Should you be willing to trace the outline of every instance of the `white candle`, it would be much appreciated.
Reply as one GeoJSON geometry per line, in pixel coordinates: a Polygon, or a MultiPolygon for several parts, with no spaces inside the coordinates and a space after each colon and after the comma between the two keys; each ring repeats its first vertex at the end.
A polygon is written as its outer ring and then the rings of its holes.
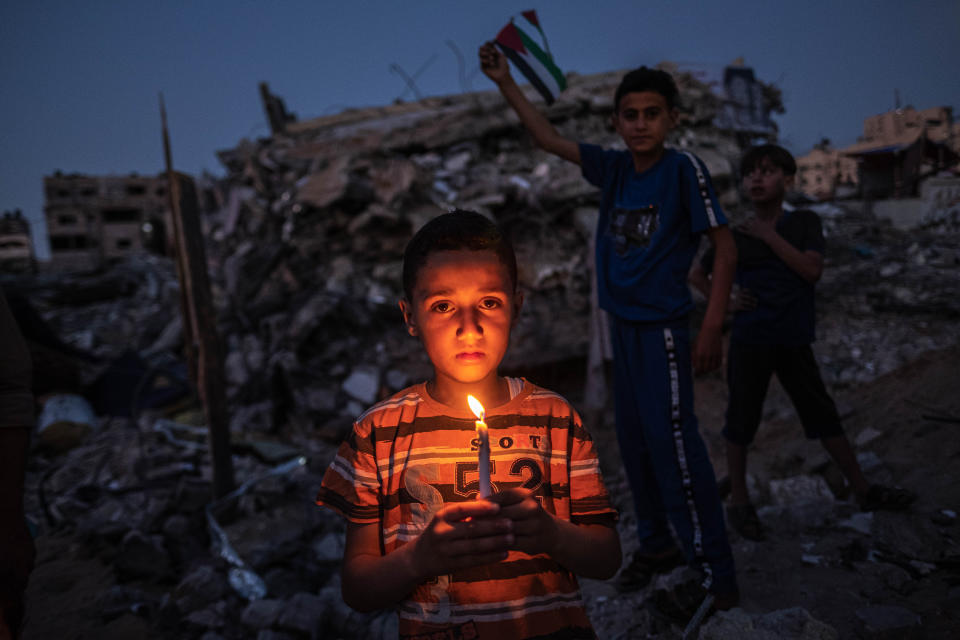
{"type": "Polygon", "coordinates": [[[485,498],[491,496],[490,467],[490,450],[488,432],[487,426],[484,421],[485,415],[485,411],[481,403],[471,395],[468,395],[468,404],[475,415],[478,419],[475,424],[479,442],[478,449],[478,459],[479,487],[480,497],[485,498]]]}

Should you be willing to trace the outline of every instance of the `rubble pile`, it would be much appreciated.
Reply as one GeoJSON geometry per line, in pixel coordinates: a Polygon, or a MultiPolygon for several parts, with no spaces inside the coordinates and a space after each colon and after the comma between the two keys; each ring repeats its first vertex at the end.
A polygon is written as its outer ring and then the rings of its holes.
{"type": "MultiPolygon", "coordinates": [[[[516,243],[526,301],[504,369],[521,373],[583,357],[587,347],[590,280],[588,248],[596,214],[596,190],[582,179],[578,167],[535,149],[513,113],[496,91],[360,110],[288,125],[284,133],[218,153],[229,174],[221,186],[225,207],[207,219],[209,255],[227,342],[231,401],[246,408],[235,417],[235,428],[275,429],[290,423],[309,427],[356,415],[367,404],[429,374],[429,364],[415,342],[399,330],[400,265],[405,242],[427,219],[454,208],[475,209],[497,220],[516,243]]],[[[611,73],[571,78],[569,90],[546,112],[562,133],[572,138],[614,145],[617,137],[609,125],[612,95],[621,74],[611,73]]],[[[688,77],[683,84],[685,103],[691,105],[675,143],[697,152],[707,162],[722,193],[730,201],[732,161],[740,151],[734,140],[709,126],[714,114],[707,89],[688,77]]]]}
{"type": "Polygon", "coordinates": [[[957,339],[956,325],[960,312],[960,231],[919,228],[904,232],[872,216],[844,210],[838,217],[824,219],[827,238],[827,258],[822,279],[817,286],[818,324],[814,349],[827,382],[836,387],[859,385],[901,367],[925,352],[954,344],[957,339]]]}

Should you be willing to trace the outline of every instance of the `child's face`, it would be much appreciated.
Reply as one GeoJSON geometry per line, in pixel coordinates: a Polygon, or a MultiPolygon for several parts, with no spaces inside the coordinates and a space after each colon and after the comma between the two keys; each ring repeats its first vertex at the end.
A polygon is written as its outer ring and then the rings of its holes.
{"type": "Polygon", "coordinates": [[[412,300],[401,300],[400,305],[409,333],[420,338],[435,370],[435,381],[438,387],[447,388],[458,385],[481,383],[497,376],[497,368],[507,350],[510,332],[522,303],[522,296],[516,293],[507,269],[493,251],[456,250],[438,252],[430,255],[417,274],[412,300]]]}
{"type": "Polygon", "coordinates": [[[665,97],[656,91],[629,92],[622,97],[613,118],[614,127],[630,151],[639,155],[647,155],[660,152],[669,132],[676,124],[676,111],[669,108],[665,97]]]}
{"type": "Polygon", "coordinates": [[[755,205],[764,204],[776,201],[782,201],[788,188],[792,186],[794,177],[785,175],[782,169],[771,162],[769,158],[762,158],[758,164],[748,173],[743,176],[743,188],[746,195],[755,205]]]}

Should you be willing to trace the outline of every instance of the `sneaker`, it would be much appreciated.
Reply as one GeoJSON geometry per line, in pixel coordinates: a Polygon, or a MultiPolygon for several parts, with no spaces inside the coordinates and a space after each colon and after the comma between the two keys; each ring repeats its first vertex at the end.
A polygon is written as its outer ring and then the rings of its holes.
{"type": "Polygon", "coordinates": [[[743,505],[727,505],[726,510],[727,520],[736,532],[744,538],[755,541],[762,541],[766,539],[765,533],[756,511],[752,504],[748,503],[743,505]]]}
{"type": "Polygon", "coordinates": [[[735,587],[732,591],[720,592],[708,592],[695,580],[675,586],[672,590],[656,590],[645,603],[648,611],[656,617],[671,624],[679,625],[690,631],[694,630],[716,611],[726,611],[739,605],[740,598],[739,591],[735,587]]]}
{"type": "Polygon", "coordinates": [[[681,550],[675,546],[662,552],[654,554],[647,554],[637,551],[633,553],[630,563],[622,569],[618,578],[618,587],[624,591],[631,591],[641,589],[649,583],[654,575],[665,573],[685,564],[685,558],[681,550]]]}

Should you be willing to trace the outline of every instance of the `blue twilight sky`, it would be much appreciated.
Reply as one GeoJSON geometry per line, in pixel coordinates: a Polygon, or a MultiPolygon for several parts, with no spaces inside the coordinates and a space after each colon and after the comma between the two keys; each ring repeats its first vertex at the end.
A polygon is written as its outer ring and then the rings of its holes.
{"type": "MultiPolygon", "coordinates": [[[[777,118],[784,146],[801,154],[824,136],[844,146],[861,134],[863,117],[893,108],[896,88],[903,103],[922,108],[946,104],[960,110],[960,0],[813,0],[785,3],[757,0],[709,3],[681,0],[575,2],[395,0],[249,2],[241,0],[155,0],[97,1],[8,0],[0,4],[0,210],[20,208],[33,220],[42,218],[42,176],[58,170],[93,174],[156,173],[163,167],[157,96],[161,90],[166,99],[176,167],[187,172],[223,172],[213,152],[268,132],[256,85],[264,80],[301,119],[338,112],[346,107],[385,104],[404,94],[407,85],[389,67],[395,63],[412,75],[425,66],[416,83],[425,96],[461,92],[457,59],[445,40],[453,40],[466,57],[468,76],[476,67],[476,48],[521,9],[537,8],[556,60],[563,70],[590,73],[669,61],[723,66],[741,55],[763,80],[776,82],[783,90],[787,113],[777,118]]],[[[493,87],[478,73],[468,81],[475,91],[493,87]]]]}

